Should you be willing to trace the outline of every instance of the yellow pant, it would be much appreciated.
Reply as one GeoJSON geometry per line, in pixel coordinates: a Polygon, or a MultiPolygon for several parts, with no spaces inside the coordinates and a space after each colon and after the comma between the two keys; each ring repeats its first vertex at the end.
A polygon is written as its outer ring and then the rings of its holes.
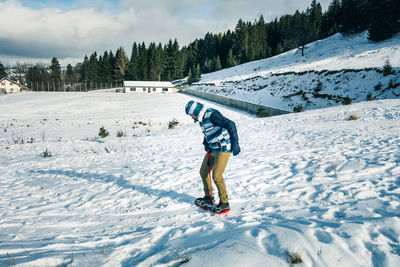
{"type": "MultiPolygon", "coordinates": [[[[210,164],[212,176],[214,182],[217,187],[220,200],[221,203],[226,203],[229,201],[226,188],[225,182],[223,176],[222,176],[228,162],[230,156],[230,152],[217,152],[215,153],[210,153],[210,164]]],[[[200,175],[202,179],[203,183],[205,196],[212,196],[212,185],[211,180],[209,176],[209,170],[207,153],[203,160],[200,170],[200,175]]]]}

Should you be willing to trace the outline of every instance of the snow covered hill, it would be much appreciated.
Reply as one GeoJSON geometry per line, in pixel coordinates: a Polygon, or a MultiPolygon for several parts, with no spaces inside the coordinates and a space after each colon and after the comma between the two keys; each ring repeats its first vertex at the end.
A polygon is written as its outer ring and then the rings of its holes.
{"type": "Polygon", "coordinates": [[[344,36],[339,33],[326,39],[317,41],[306,46],[305,57],[301,57],[301,52],[295,49],[271,58],[247,63],[235,67],[204,75],[200,81],[192,85],[191,89],[204,91],[267,106],[290,111],[297,107],[301,106],[306,110],[344,104],[349,98],[353,102],[358,102],[370,99],[385,99],[398,98],[400,94],[400,34],[387,41],[377,43],[367,40],[367,31],[356,35],[344,36]],[[389,60],[393,70],[392,74],[386,76],[381,72],[386,60],[389,60]]]}
{"type": "Polygon", "coordinates": [[[209,103],[237,123],[242,153],[230,159],[225,175],[232,211],[226,215],[217,216],[195,208],[192,201],[203,194],[198,170],[203,156],[201,129],[184,112],[184,105],[191,97],[184,95],[132,95],[134,94],[92,93],[35,93],[4,95],[0,97],[0,240],[0,266],[180,266],[288,266],[297,258],[303,262],[292,266],[399,266],[400,259],[400,100],[379,100],[267,118],[259,118],[209,103]],[[101,126],[109,132],[109,137],[101,139],[98,135],[101,126]],[[168,129],[169,121],[180,121],[174,129],[168,129]]]}

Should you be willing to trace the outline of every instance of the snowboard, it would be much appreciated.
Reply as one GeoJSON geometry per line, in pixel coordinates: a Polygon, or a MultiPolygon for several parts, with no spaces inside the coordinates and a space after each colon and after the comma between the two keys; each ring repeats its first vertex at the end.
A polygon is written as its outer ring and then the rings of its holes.
{"type": "Polygon", "coordinates": [[[209,211],[213,214],[221,215],[230,212],[230,209],[220,212],[218,212],[214,209],[218,206],[215,204],[211,205],[207,204],[205,205],[201,205],[195,202],[195,205],[201,209],[209,211]]]}

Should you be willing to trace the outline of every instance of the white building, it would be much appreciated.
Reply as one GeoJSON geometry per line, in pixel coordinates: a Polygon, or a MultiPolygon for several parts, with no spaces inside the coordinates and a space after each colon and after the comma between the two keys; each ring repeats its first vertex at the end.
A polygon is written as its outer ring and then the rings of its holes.
{"type": "Polygon", "coordinates": [[[8,78],[4,77],[5,78],[0,79],[0,94],[3,93],[12,93],[21,92],[22,90],[26,90],[26,87],[23,86],[12,80],[8,78]]]}
{"type": "Polygon", "coordinates": [[[124,81],[123,86],[123,92],[126,93],[175,93],[176,89],[172,83],[170,82],[148,81],[124,81]]]}

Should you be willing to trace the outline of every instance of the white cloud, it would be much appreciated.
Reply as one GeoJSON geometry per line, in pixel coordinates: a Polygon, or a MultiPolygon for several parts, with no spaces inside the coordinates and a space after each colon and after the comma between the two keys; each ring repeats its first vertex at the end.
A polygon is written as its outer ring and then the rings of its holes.
{"type": "Polygon", "coordinates": [[[157,42],[165,43],[170,39],[178,38],[179,42],[188,42],[201,35],[201,25],[187,25],[176,16],[161,6],[153,7],[145,5],[128,5],[124,2],[119,13],[111,13],[108,9],[90,8],[63,10],[56,8],[49,8],[35,9],[31,7],[24,6],[17,1],[7,1],[0,4],[0,54],[17,57],[50,58],[54,56],[58,58],[73,57],[82,59],[85,54],[89,54],[95,51],[102,53],[106,50],[116,50],[119,46],[123,46],[129,51],[133,42],[157,42]]]}
{"type": "Polygon", "coordinates": [[[0,0],[0,61],[14,57],[21,62],[28,58],[49,59],[54,56],[60,59],[75,58],[75,61],[82,61],[84,55],[96,51],[100,54],[107,50],[114,50],[123,45],[129,54],[133,42],[153,42],[165,44],[168,40],[177,38],[181,46],[204,36],[206,32],[218,33],[234,28],[239,18],[248,21],[255,21],[262,13],[267,22],[283,14],[292,13],[297,9],[303,10],[312,2],[289,0],[282,1],[252,0],[245,1],[233,0],[223,0],[219,1],[205,0],[121,0],[117,3],[103,0],[90,1],[86,0],[79,0],[73,1],[70,7],[56,5],[52,1],[48,7],[42,4],[38,7],[24,5],[18,0],[0,0]]]}
{"type": "Polygon", "coordinates": [[[106,45],[112,44],[111,40],[104,35],[108,32],[117,31],[124,27],[120,23],[107,13],[92,9],[88,9],[65,11],[54,8],[47,8],[36,10],[23,6],[15,1],[10,1],[0,4],[0,48],[2,52],[13,53],[24,56],[40,56],[50,51],[54,53],[58,51],[59,56],[79,56],[83,50],[100,42],[106,45]]]}

